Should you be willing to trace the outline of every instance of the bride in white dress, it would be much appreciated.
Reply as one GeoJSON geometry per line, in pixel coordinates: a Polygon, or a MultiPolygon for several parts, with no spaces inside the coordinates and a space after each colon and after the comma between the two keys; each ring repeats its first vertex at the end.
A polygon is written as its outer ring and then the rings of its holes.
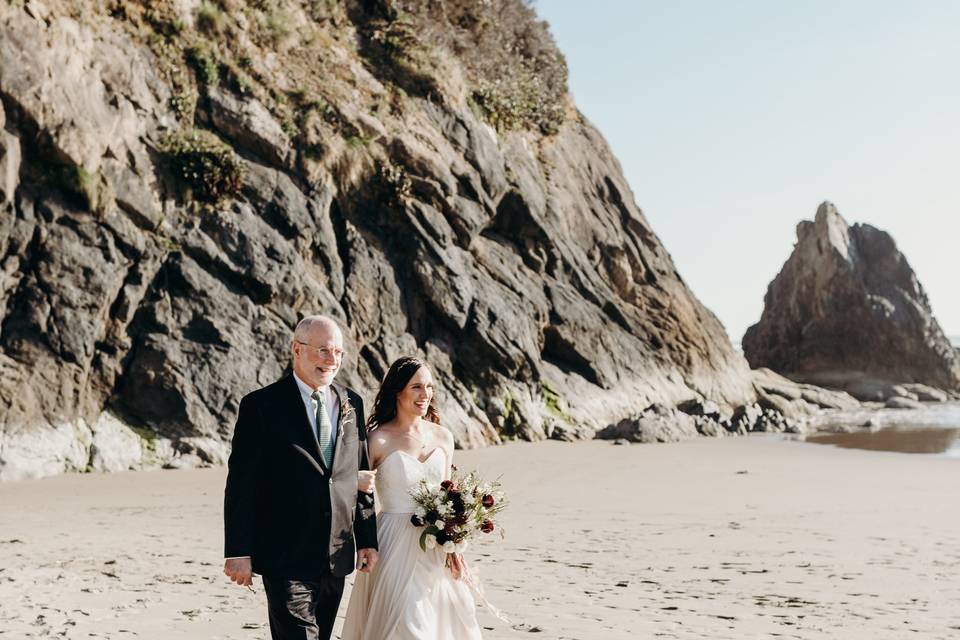
{"type": "Polygon", "coordinates": [[[481,638],[474,598],[466,583],[461,580],[462,558],[456,554],[445,554],[439,547],[423,552],[418,544],[422,529],[413,525],[411,519],[416,507],[410,493],[424,479],[433,486],[448,478],[454,445],[452,434],[439,424],[439,415],[432,403],[433,381],[430,370],[419,359],[406,357],[395,361],[382,382],[368,426],[369,457],[375,474],[375,494],[378,505],[379,560],[369,573],[358,573],[349,602],[341,640],[472,640],[481,638]]]}

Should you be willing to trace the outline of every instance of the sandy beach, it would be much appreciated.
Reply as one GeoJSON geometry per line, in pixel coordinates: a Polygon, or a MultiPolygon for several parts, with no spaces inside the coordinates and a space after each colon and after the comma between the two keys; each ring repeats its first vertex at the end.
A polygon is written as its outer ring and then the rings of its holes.
{"type": "MultiPolygon", "coordinates": [[[[763,436],[643,446],[616,446],[603,442],[519,444],[459,453],[459,466],[502,476],[513,503],[505,518],[507,538],[501,543],[473,546],[467,557],[481,575],[490,599],[512,619],[508,626],[480,609],[486,638],[951,638],[960,636],[960,461],[954,459],[842,449],[763,436]]],[[[263,588],[253,593],[230,584],[221,571],[221,499],[225,470],[217,469],[65,476],[0,485],[0,638],[177,638],[268,639],[263,588]]]]}

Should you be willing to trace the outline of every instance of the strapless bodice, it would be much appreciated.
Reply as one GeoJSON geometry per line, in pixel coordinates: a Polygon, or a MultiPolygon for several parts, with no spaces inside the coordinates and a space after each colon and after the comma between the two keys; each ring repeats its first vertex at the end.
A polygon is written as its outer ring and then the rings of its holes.
{"type": "Polygon", "coordinates": [[[393,451],[379,465],[375,481],[376,495],[381,511],[387,513],[414,513],[416,506],[410,492],[418,487],[421,480],[425,480],[431,486],[438,486],[443,479],[444,474],[446,454],[441,448],[435,448],[423,462],[403,451],[393,451]]]}

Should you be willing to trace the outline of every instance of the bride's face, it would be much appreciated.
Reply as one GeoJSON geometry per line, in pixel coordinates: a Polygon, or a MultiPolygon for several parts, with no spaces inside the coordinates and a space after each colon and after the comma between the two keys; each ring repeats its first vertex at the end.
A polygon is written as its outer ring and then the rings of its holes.
{"type": "Polygon", "coordinates": [[[417,415],[421,417],[425,416],[434,395],[434,384],[431,372],[426,366],[421,366],[411,378],[397,397],[397,405],[398,413],[417,415]]]}

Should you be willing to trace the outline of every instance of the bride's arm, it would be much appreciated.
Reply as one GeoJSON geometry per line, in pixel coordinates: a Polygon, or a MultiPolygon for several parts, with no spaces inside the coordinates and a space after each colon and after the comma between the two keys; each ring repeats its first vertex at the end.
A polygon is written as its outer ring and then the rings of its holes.
{"type": "Polygon", "coordinates": [[[369,459],[368,461],[370,470],[360,470],[358,476],[358,491],[369,494],[373,493],[375,484],[376,470],[382,459],[381,453],[383,449],[383,436],[377,436],[369,433],[367,441],[369,459]]]}
{"type": "Polygon", "coordinates": [[[453,464],[453,456],[455,447],[453,434],[448,428],[440,427],[440,446],[444,451],[447,463],[445,468],[443,480],[449,480],[451,475],[451,468],[453,464]]]}

